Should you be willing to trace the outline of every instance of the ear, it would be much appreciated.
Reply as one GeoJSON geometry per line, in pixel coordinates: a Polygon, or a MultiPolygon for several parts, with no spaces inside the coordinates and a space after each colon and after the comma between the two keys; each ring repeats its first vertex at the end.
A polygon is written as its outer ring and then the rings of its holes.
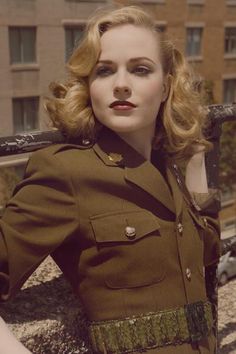
{"type": "Polygon", "coordinates": [[[170,88],[170,84],[169,75],[165,77],[163,81],[163,87],[162,98],[162,102],[165,102],[167,100],[169,93],[170,88]]]}

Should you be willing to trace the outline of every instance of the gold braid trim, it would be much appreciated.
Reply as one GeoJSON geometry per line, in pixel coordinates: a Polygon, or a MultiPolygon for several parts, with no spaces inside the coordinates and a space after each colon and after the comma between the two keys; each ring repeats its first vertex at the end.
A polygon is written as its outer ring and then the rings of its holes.
{"type": "Polygon", "coordinates": [[[169,345],[179,345],[177,344],[196,342],[209,334],[212,328],[213,323],[211,305],[209,302],[205,302],[199,301],[199,302],[188,304],[183,307],[171,310],[165,310],[154,313],[150,313],[138,316],[116,320],[94,322],[90,323],[89,328],[90,338],[94,353],[128,353],[133,351],[149,349],[157,347],[161,347],[169,345]]]}

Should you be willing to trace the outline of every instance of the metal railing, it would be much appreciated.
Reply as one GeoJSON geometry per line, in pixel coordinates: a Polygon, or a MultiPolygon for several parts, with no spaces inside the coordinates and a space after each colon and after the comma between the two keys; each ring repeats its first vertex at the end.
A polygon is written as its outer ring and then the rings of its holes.
{"type": "MultiPolygon", "coordinates": [[[[213,144],[213,149],[206,156],[206,164],[209,188],[219,189],[219,168],[220,146],[220,138],[222,129],[222,125],[224,122],[236,120],[236,103],[228,104],[212,105],[208,106],[209,129],[206,133],[207,137],[213,144]]],[[[53,130],[49,131],[42,131],[19,134],[14,136],[0,137],[0,157],[13,155],[17,155],[31,152],[43,148],[52,144],[65,142],[65,137],[57,130],[53,130]]],[[[26,156],[21,162],[19,158],[15,159],[11,165],[28,161],[26,156]]],[[[213,207],[215,211],[220,211],[220,199],[213,207]]],[[[1,165],[6,167],[8,164],[6,158],[1,165]]]]}
{"type": "MultiPolygon", "coordinates": [[[[209,127],[207,133],[207,137],[213,144],[213,149],[206,155],[206,164],[209,188],[219,189],[219,168],[220,146],[220,138],[222,130],[222,125],[224,122],[236,120],[236,104],[229,104],[227,105],[214,105],[208,106],[209,127]]],[[[26,133],[18,135],[5,137],[0,137],[0,157],[4,157],[8,158],[12,155],[18,155],[25,156],[23,154],[31,152],[50,145],[53,144],[66,142],[64,137],[58,130],[53,130],[51,131],[45,131],[26,133]]],[[[217,335],[217,265],[213,265],[206,267],[205,274],[206,289],[208,297],[216,306],[214,312],[215,323],[214,328],[215,335],[217,335]]],[[[214,213],[219,211],[221,207],[219,199],[212,207],[212,212],[214,213]]],[[[225,253],[232,247],[232,241],[224,243],[222,251],[225,253]]],[[[19,163],[19,159],[13,159],[14,163],[19,163]]],[[[27,161],[27,157],[22,157],[22,161],[27,161]]],[[[2,164],[7,166],[7,160],[2,164]]]]}

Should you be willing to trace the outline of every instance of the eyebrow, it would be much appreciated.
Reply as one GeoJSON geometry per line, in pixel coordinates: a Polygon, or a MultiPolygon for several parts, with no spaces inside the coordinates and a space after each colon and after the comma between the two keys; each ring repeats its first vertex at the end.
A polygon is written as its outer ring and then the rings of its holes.
{"type": "MultiPolygon", "coordinates": [[[[147,60],[153,63],[154,64],[156,64],[153,60],[147,57],[135,57],[137,58],[132,58],[128,60],[131,62],[137,62],[141,60],[147,60]]],[[[110,60],[100,60],[96,63],[98,64],[100,63],[111,64],[114,62],[110,60]]]]}

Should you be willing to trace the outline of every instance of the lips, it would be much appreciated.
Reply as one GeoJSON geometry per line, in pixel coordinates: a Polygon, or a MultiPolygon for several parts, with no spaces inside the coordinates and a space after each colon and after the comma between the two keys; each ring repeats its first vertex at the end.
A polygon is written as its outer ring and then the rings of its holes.
{"type": "Polygon", "coordinates": [[[109,107],[112,108],[117,107],[115,106],[123,107],[121,106],[126,107],[135,107],[137,106],[132,103],[128,101],[123,101],[117,100],[113,102],[112,102],[109,107]]]}

